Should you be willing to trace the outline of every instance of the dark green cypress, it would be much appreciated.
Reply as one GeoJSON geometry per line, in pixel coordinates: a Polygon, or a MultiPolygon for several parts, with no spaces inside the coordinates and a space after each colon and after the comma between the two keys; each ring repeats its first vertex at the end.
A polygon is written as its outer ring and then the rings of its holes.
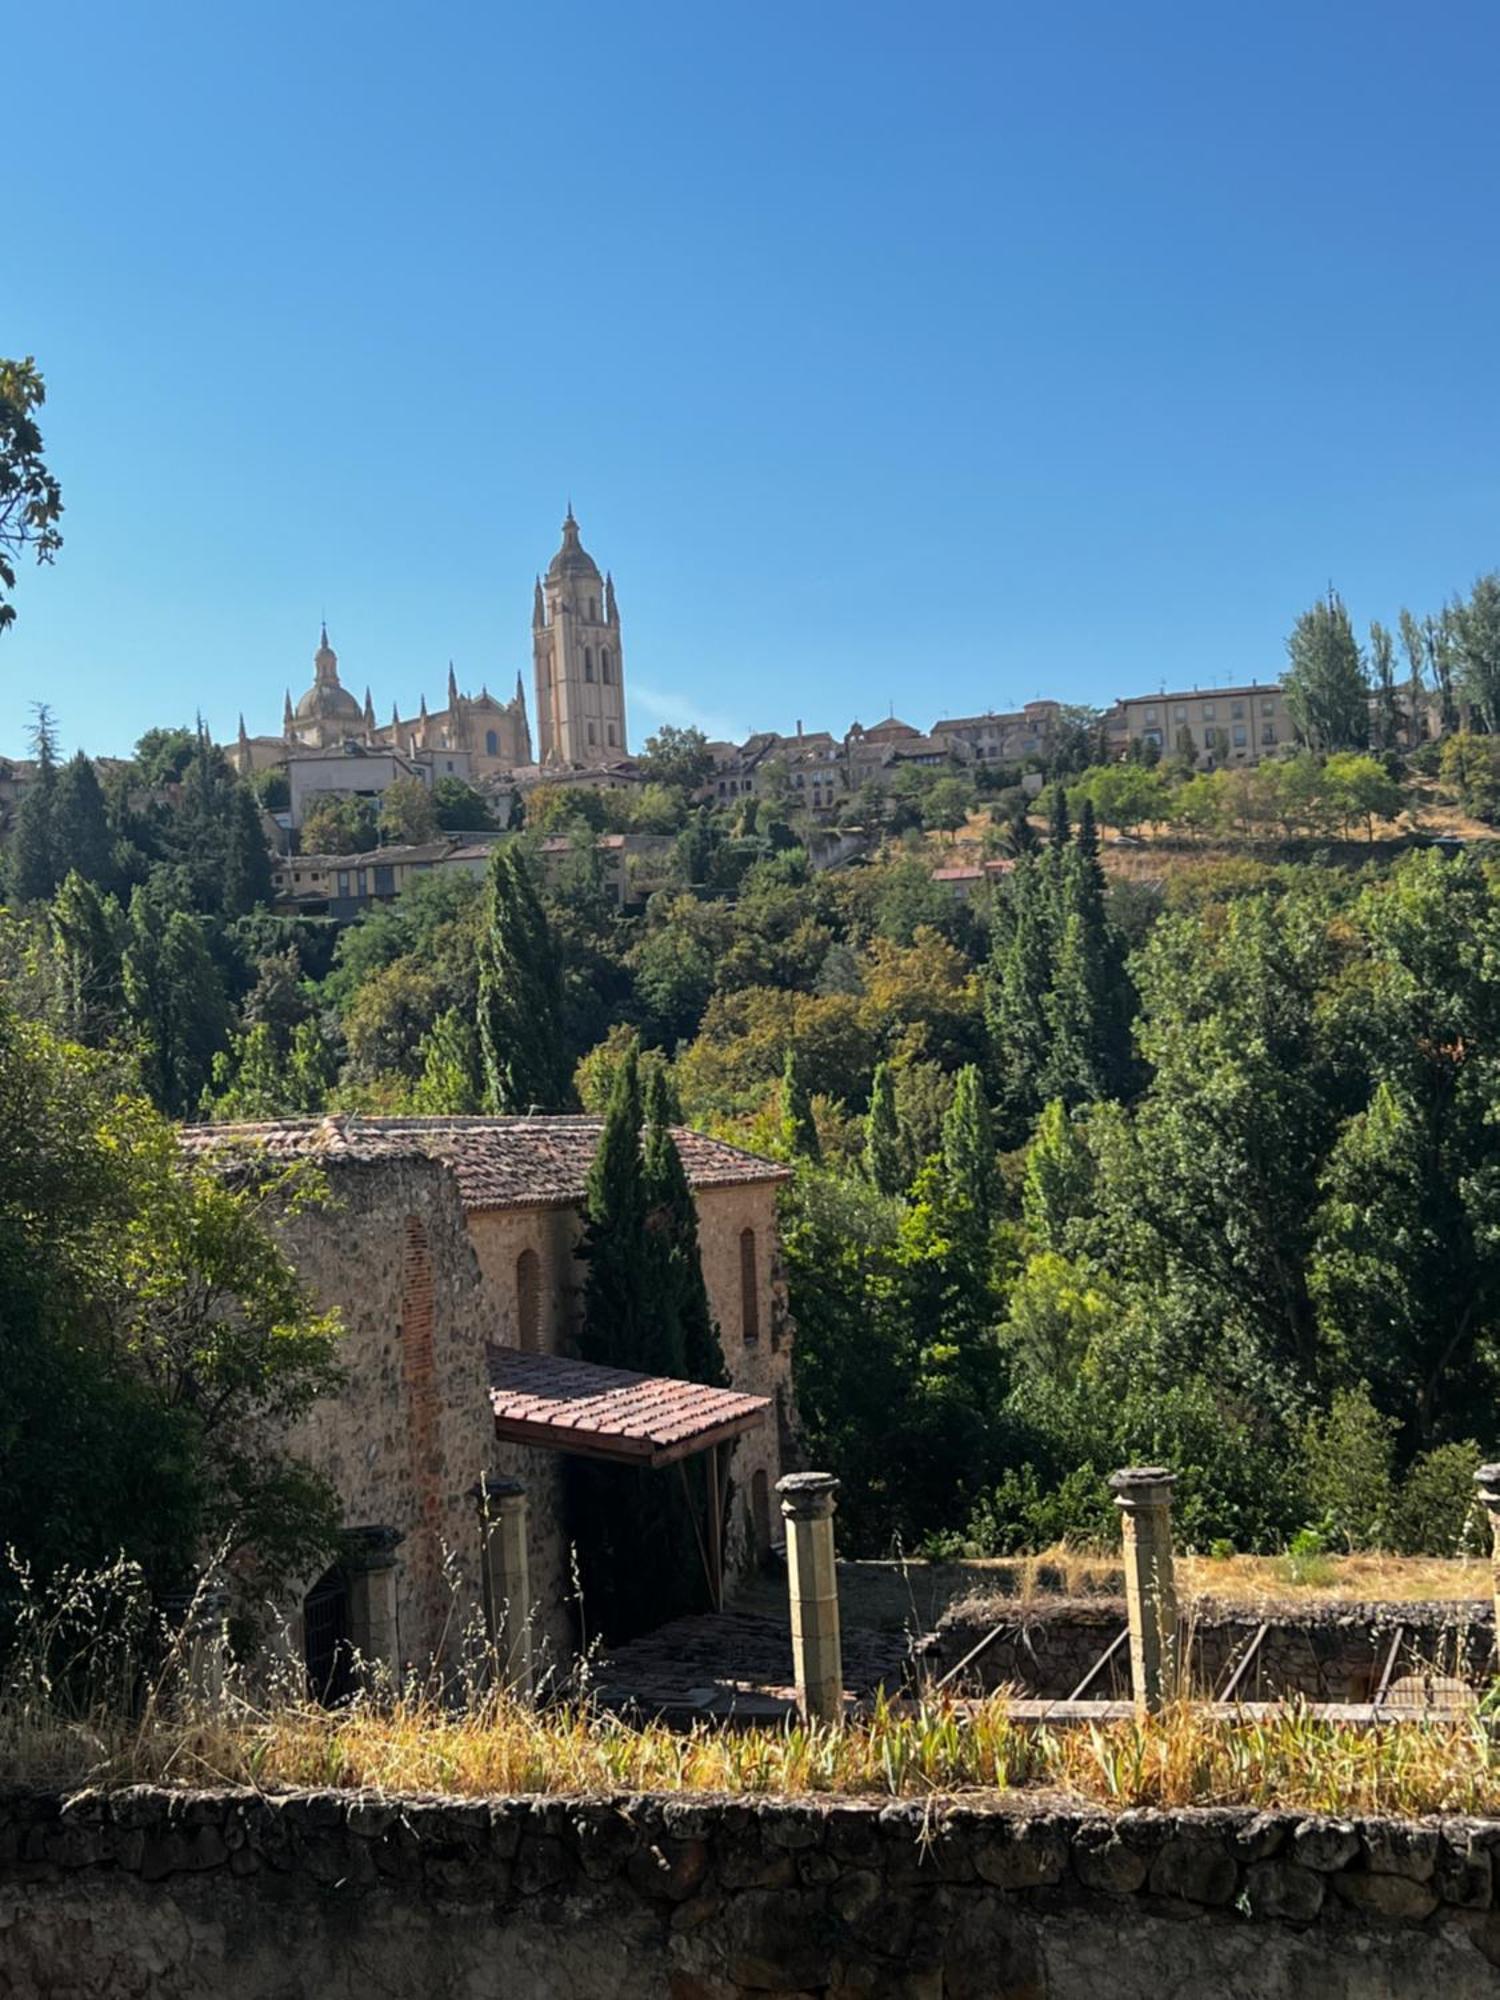
{"type": "Polygon", "coordinates": [[[58,773],[54,798],[54,847],[59,878],[73,872],[85,880],[106,889],[113,883],[112,842],[105,800],[92,761],[80,750],[58,773]]]}
{"type": "Polygon", "coordinates": [[[664,1372],[680,1373],[686,1380],[727,1387],[730,1379],[724,1360],[719,1327],[715,1319],[703,1275],[696,1204],[671,1127],[674,1109],[664,1070],[656,1065],[649,1073],[645,1090],[647,1123],[645,1167],[653,1244],[662,1274],[662,1306],[675,1319],[678,1367],[664,1372]]]}
{"type": "Polygon", "coordinates": [[[865,1172],[874,1187],[886,1195],[897,1196],[904,1192],[906,1178],[903,1163],[903,1151],[892,1070],[889,1062],[881,1061],[875,1069],[866,1124],[864,1155],[865,1172]]]}
{"type": "Polygon", "coordinates": [[[36,775],[21,799],[15,833],[9,848],[7,875],[9,894],[18,903],[42,902],[53,894],[63,871],[59,865],[56,795],[58,775],[55,752],[55,735],[50,710],[39,704],[32,739],[37,765],[36,775]]]}
{"type": "Polygon", "coordinates": [[[525,861],[514,842],[498,849],[491,864],[486,925],[479,947],[479,1030],[488,1110],[509,1114],[567,1109],[573,1097],[562,1028],[562,987],[560,963],[551,930],[525,861]]]}
{"type": "Polygon", "coordinates": [[[821,1159],[821,1149],[809,1093],[802,1079],[794,1047],[789,1044],[785,1055],[781,1101],[781,1125],[783,1142],[789,1156],[805,1158],[815,1161],[821,1159]]]}

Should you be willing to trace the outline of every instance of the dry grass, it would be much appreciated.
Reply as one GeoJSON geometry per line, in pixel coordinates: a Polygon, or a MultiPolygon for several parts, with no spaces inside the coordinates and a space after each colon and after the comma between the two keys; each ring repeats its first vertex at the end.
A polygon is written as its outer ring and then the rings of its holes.
{"type": "Polygon", "coordinates": [[[635,1792],[941,1798],[1024,1791],[1107,1807],[1233,1804],[1347,1812],[1495,1814],[1500,1811],[1500,1744],[1483,1715],[1356,1730],[1297,1709],[1228,1721],[1187,1705],[1147,1724],[1121,1722],[1051,1730],[1014,1721],[1001,1697],[974,1708],[939,1701],[902,1713],[884,1706],[838,1730],[787,1726],[755,1729],[637,1727],[576,1707],[537,1712],[499,1696],[454,1709],[420,1699],[326,1711],[303,1704],[260,1713],[232,1706],[195,1718],[158,1718],[149,1729],[75,1724],[42,1731],[33,1719],[23,1742],[0,1714],[0,1781],[70,1785],[140,1782],[469,1795],[635,1792]]]}

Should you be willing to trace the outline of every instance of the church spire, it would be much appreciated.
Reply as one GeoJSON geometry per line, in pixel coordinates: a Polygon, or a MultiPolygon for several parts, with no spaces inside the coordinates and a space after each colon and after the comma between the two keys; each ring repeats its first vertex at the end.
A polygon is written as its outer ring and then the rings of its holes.
{"type": "Polygon", "coordinates": [[[367,730],[373,730],[375,726],[375,717],[370,686],[367,684],[364,703],[364,720],[367,730]]]}
{"type": "Polygon", "coordinates": [[[522,673],[518,669],[516,680],[515,702],[524,712],[525,698],[522,673]]]}
{"type": "Polygon", "coordinates": [[[285,734],[290,736],[293,727],[294,715],[289,687],[285,692],[283,721],[285,734]]]}
{"type": "Polygon", "coordinates": [[[448,704],[450,711],[455,710],[459,702],[459,694],[453,662],[450,658],[448,669],[448,704]]]}
{"type": "Polygon", "coordinates": [[[238,721],[238,731],[237,738],[238,746],[243,750],[248,747],[248,739],[243,711],[240,711],[238,721]]]}
{"type": "Polygon", "coordinates": [[[399,725],[400,721],[398,704],[393,700],[391,726],[394,731],[399,725]]]}
{"type": "Polygon", "coordinates": [[[533,625],[535,631],[545,627],[546,617],[541,579],[538,574],[535,581],[534,596],[533,625]]]}
{"type": "Polygon", "coordinates": [[[606,622],[612,626],[618,625],[618,614],[612,572],[607,572],[605,582],[605,594],[606,622]]]}

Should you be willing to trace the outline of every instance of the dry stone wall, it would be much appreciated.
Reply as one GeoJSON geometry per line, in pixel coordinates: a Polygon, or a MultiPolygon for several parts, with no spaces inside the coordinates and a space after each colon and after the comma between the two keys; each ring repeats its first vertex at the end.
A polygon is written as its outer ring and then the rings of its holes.
{"type": "Polygon", "coordinates": [[[849,1801],[810,1803],[647,1797],[476,1800],[127,1790],[110,1793],[0,1795],[0,1995],[28,2000],[185,2000],[232,1995],[238,2000],[506,1995],[508,2000],[767,2000],[1097,2000],[1193,2000],[1210,1991],[1245,2000],[1479,1999],[1500,1990],[1500,1920],[1494,1881],[1500,1822],[1411,1823],[1233,1811],[1119,1814],[849,1801]]]}

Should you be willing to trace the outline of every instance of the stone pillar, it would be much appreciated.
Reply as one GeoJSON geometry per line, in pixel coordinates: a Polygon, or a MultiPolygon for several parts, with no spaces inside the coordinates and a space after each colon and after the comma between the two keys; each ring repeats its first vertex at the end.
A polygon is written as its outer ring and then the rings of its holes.
{"type": "Polygon", "coordinates": [[[1108,1481],[1121,1514],[1133,1695],[1138,1718],[1157,1713],[1177,1691],[1178,1649],[1177,1615],[1170,1519],[1171,1495],[1176,1476],[1164,1468],[1136,1467],[1117,1470],[1108,1481]]]}
{"type": "Polygon", "coordinates": [[[776,1483],[787,1531],[790,1606],[795,1679],[799,1705],[805,1719],[827,1724],[843,1721],[843,1687],[839,1612],[833,1521],[838,1480],[825,1472],[804,1472],[784,1476],[776,1483]]]}
{"type": "Polygon", "coordinates": [[[349,1642],[367,1678],[389,1677],[394,1681],[400,1667],[397,1613],[397,1550],[404,1536],[394,1527],[374,1525],[347,1530],[343,1538],[343,1565],[348,1587],[349,1642]]]}
{"type": "Polygon", "coordinates": [[[217,1702],[223,1692],[227,1645],[228,1591],[215,1587],[203,1587],[192,1593],[173,1594],[163,1601],[168,1620],[174,1629],[177,1658],[176,1683],[180,1698],[192,1704],[217,1702]]]}
{"type": "Polygon", "coordinates": [[[1495,1641],[1496,1652],[1500,1655],[1500,1463],[1490,1463],[1480,1466],[1474,1475],[1478,1496],[1486,1511],[1491,1531],[1492,1586],[1496,1618],[1495,1641]]]}
{"type": "Polygon", "coordinates": [[[515,1479],[489,1473],[470,1491],[479,1512],[484,1612],[497,1673],[503,1685],[523,1700],[530,1699],[533,1689],[533,1665],[527,1529],[528,1509],[525,1485],[515,1479]]]}

